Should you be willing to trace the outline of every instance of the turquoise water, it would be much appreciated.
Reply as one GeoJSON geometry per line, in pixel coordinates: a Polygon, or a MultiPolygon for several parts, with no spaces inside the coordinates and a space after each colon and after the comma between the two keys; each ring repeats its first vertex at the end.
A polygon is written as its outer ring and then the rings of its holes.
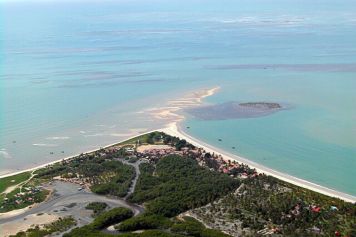
{"type": "Polygon", "coordinates": [[[0,173],[29,167],[117,141],[140,132],[160,127],[164,123],[138,111],[163,105],[165,101],[176,98],[188,91],[221,86],[220,92],[207,99],[206,103],[270,101],[290,104],[292,108],[266,117],[247,119],[216,121],[202,121],[189,117],[184,123],[191,127],[187,132],[207,142],[284,172],[342,191],[356,195],[356,79],[356,2],[349,0],[334,1],[251,0],[225,1],[199,0],[189,1],[85,1],[22,1],[0,0],[0,173]]]}

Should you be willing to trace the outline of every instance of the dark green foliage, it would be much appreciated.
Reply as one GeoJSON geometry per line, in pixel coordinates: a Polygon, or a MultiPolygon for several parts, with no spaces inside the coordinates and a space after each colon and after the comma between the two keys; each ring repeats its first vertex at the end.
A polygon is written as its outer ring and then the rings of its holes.
{"type": "Polygon", "coordinates": [[[83,230],[79,229],[75,229],[75,231],[71,231],[70,234],[64,234],[63,237],[111,237],[115,236],[124,237],[185,237],[177,234],[173,234],[165,231],[157,230],[149,230],[145,231],[142,233],[125,233],[117,235],[107,234],[99,231],[87,229],[83,230]]]}
{"type": "Polygon", "coordinates": [[[197,221],[194,218],[186,217],[185,216],[184,221],[180,221],[176,223],[172,226],[171,231],[177,233],[186,235],[197,236],[197,237],[200,236],[201,231],[205,228],[203,224],[197,221]]]}
{"type": "Polygon", "coordinates": [[[70,232],[63,235],[65,237],[76,237],[83,236],[83,237],[90,236],[88,237],[94,236],[92,237],[101,236],[109,236],[111,235],[101,234],[100,230],[111,225],[118,223],[129,218],[133,216],[133,212],[129,209],[121,207],[119,207],[110,210],[99,215],[95,218],[93,222],[87,225],[83,226],[79,228],[76,228],[71,231],[70,232]]]}
{"type": "Polygon", "coordinates": [[[182,150],[180,149],[184,147],[195,148],[195,146],[189,143],[185,140],[178,137],[175,137],[165,134],[162,135],[163,139],[163,143],[166,144],[176,147],[177,150],[182,150]]]}
{"type": "Polygon", "coordinates": [[[115,228],[120,231],[132,231],[138,230],[159,229],[165,229],[169,228],[172,224],[172,223],[168,218],[156,215],[143,215],[135,217],[126,220],[122,222],[118,225],[115,228]]]}
{"type": "Polygon", "coordinates": [[[76,221],[71,217],[65,217],[63,218],[59,218],[58,220],[46,225],[42,228],[39,228],[39,226],[34,227],[36,228],[31,228],[25,231],[20,232],[15,235],[11,235],[10,237],[40,237],[47,236],[53,233],[58,232],[63,232],[69,229],[73,226],[76,225],[76,221]]]}
{"type": "Polygon", "coordinates": [[[18,188],[5,196],[9,199],[7,200],[1,200],[0,203],[0,212],[6,212],[27,207],[35,203],[40,203],[44,201],[49,193],[49,191],[45,189],[39,190],[35,192],[31,193],[27,193],[23,196],[21,196],[22,202],[18,204],[18,203],[15,202],[19,199],[15,195],[19,193],[20,189],[18,188]],[[31,197],[31,200],[27,199],[31,197]]]}
{"type": "Polygon", "coordinates": [[[133,212],[129,209],[121,207],[117,208],[115,208],[101,214],[94,219],[94,221],[90,224],[93,229],[95,229],[99,230],[122,221],[129,218],[133,216],[133,212]]]}
{"type": "Polygon", "coordinates": [[[127,193],[131,184],[131,182],[135,175],[134,168],[119,161],[112,160],[116,155],[109,153],[105,155],[106,159],[99,157],[100,151],[93,154],[81,155],[71,160],[56,164],[51,167],[37,171],[37,178],[46,179],[59,175],[64,176],[78,174],[79,177],[84,178],[92,184],[91,189],[94,193],[105,195],[111,195],[120,197],[124,197],[127,193]]]}
{"type": "Polygon", "coordinates": [[[212,229],[205,229],[201,231],[200,236],[203,237],[229,237],[230,235],[225,234],[220,231],[212,229]]]}
{"type": "Polygon", "coordinates": [[[108,205],[106,203],[102,202],[93,202],[89,203],[86,207],[86,209],[92,210],[93,212],[93,216],[96,216],[100,214],[106,209],[108,205]]]}
{"type": "Polygon", "coordinates": [[[187,144],[186,140],[180,140],[175,144],[176,150],[180,151],[181,149],[182,148],[186,146],[187,144]]]}
{"type": "Polygon", "coordinates": [[[182,235],[174,234],[165,231],[157,230],[147,230],[149,231],[145,231],[142,233],[132,233],[120,235],[120,237],[183,237],[182,235]]]}
{"type": "MultiPolygon", "coordinates": [[[[237,220],[242,221],[242,228],[248,228],[253,231],[256,232],[268,226],[277,226],[283,236],[311,236],[311,229],[315,227],[321,230],[323,236],[334,236],[335,231],[339,232],[344,236],[352,236],[354,230],[356,225],[356,204],[347,203],[339,199],[329,197],[282,181],[270,176],[261,175],[257,177],[244,180],[244,185],[239,191],[239,195],[228,195],[221,200],[220,203],[209,207],[209,211],[216,213],[223,212],[230,217],[231,220],[237,220]],[[318,211],[313,211],[313,205],[321,209],[318,211]],[[332,206],[337,207],[337,210],[331,210],[332,206]]],[[[203,216],[202,218],[211,218],[211,216],[203,216]]]]}
{"type": "MultiPolygon", "coordinates": [[[[230,237],[227,235],[222,233],[222,232],[205,228],[202,224],[193,218],[186,217],[182,220],[175,220],[175,223],[167,218],[156,216],[148,216],[134,217],[123,222],[120,224],[127,224],[132,232],[135,228],[130,228],[134,226],[137,227],[138,220],[144,220],[144,222],[148,223],[147,220],[152,219],[157,219],[151,223],[155,223],[162,229],[146,230],[141,233],[121,233],[117,236],[124,237],[182,237],[186,236],[201,237],[230,237]],[[133,222],[129,222],[133,218],[133,222]],[[135,223],[133,226],[131,223],[135,223]]],[[[114,235],[106,234],[101,232],[97,229],[93,228],[92,224],[79,228],[74,229],[70,233],[62,235],[65,237],[109,237],[114,235]]],[[[141,228],[137,228],[137,229],[143,229],[141,228]]]]}
{"type": "Polygon", "coordinates": [[[146,142],[150,144],[154,144],[159,141],[164,137],[162,136],[163,134],[159,132],[153,132],[149,134],[148,135],[146,142]]]}
{"type": "Polygon", "coordinates": [[[96,193],[106,195],[112,195],[122,197],[126,195],[129,188],[131,184],[131,181],[134,177],[135,173],[133,167],[124,164],[118,161],[105,161],[102,166],[106,172],[114,171],[116,175],[109,180],[104,183],[101,182],[96,184],[91,187],[91,190],[96,193]]]}
{"type": "Polygon", "coordinates": [[[222,233],[222,232],[215,230],[210,229],[206,229],[203,224],[199,222],[195,219],[190,217],[184,217],[184,220],[176,222],[171,228],[172,233],[178,233],[178,234],[191,236],[198,237],[227,237],[230,236],[222,233]]]}
{"type": "Polygon", "coordinates": [[[139,203],[147,202],[147,211],[150,213],[171,217],[187,210],[207,204],[224,195],[230,192],[239,186],[239,181],[222,174],[216,172],[212,172],[199,166],[195,160],[174,155],[171,155],[163,158],[157,163],[155,173],[153,173],[153,166],[147,164],[140,166],[141,170],[141,174],[137,183],[135,191],[130,198],[131,201],[139,203]]]}

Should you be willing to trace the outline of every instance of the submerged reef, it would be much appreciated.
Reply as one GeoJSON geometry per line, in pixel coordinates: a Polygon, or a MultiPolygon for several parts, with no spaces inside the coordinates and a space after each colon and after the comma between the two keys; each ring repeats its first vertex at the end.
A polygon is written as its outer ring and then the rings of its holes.
{"type": "Polygon", "coordinates": [[[230,101],[228,102],[212,105],[203,106],[187,109],[186,112],[191,115],[197,118],[204,120],[223,120],[232,119],[249,118],[253,118],[265,116],[275,113],[279,111],[287,109],[287,106],[272,102],[248,102],[242,103],[234,101],[230,101]]]}

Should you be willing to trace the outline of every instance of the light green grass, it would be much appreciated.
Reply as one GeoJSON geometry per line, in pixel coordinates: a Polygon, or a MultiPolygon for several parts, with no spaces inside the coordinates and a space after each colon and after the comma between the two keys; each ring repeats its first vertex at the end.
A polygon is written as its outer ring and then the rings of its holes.
{"type": "Polygon", "coordinates": [[[30,172],[25,172],[15,175],[3,178],[0,179],[0,193],[4,192],[8,187],[19,184],[20,183],[25,181],[30,178],[31,174],[30,172]],[[13,183],[12,181],[13,179],[13,183]]]}

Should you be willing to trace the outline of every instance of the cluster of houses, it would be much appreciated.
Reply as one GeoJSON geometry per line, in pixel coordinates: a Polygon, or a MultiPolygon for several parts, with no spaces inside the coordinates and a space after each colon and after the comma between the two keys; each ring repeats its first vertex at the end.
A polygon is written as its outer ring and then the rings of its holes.
{"type": "MultiPolygon", "coordinates": [[[[108,158],[108,157],[121,158],[125,157],[139,159],[151,163],[155,163],[160,159],[165,156],[174,154],[187,156],[196,160],[199,165],[231,176],[232,177],[244,179],[245,178],[254,177],[258,175],[255,169],[251,169],[249,166],[233,161],[225,159],[220,155],[216,154],[211,154],[205,151],[204,149],[191,146],[187,143],[185,147],[181,147],[178,151],[175,146],[171,144],[162,144],[162,141],[157,144],[141,144],[137,142],[133,144],[118,145],[94,152],[95,157],[108,158]]],[[[60,180],[77,184],[83,188],[88,189],[90,185],[85,179],[78,178],[76,177],[56,177],[60,180]]],[[[85,155],[79,156],[79,160],[85,159],[85,155]]]]}
{"type": "Polygon", "coordinates": [[[221,155],[207,153],[204,149],[200,148],[192,147],[183,147],[179,150],[172,146],[168,145],[142,145],[137,148],[131,147],[125,147],[125,152],[131,157],[135,157],[153,163],[157,162],[161,158],[165,156],[174,154],[187,156],[192,158],[196,160],[200,166],[206,167],[212,170],[227,174],[233,177],[243,178],[254,177],[258,175],[255,169],[251,169],[249,166],[233,161],[224,159],[221,155]]]}
{"type": "Polygon", "coordinates": [[[43,188],[42,186],[38,186],[36,187],[23,187],[21,191],[10,197],[6,197],[3,199],[2,206],[0,206],[0,210],[2,210],[6,207],[25,204],[23,203],[30,204],[35,203],[35,195],[39,193],[43,188]]]}
{"type": "Polygon", "coordinates": [[[220,155],[215,154],[211,154],[205,151],[204,149],[200,148],[191,149],[187,148],[187,149],[183,151],[183,154],[192,157],[196,159],[199,165],[210,168],[212,170],[213,170],[230,175],[232,177],[236,177],[244,179],[250,177],[254,177],[258,175],[255,169],[252,169],[248,166],[244,164],[229,160],[225,159],[220,155]]]}

